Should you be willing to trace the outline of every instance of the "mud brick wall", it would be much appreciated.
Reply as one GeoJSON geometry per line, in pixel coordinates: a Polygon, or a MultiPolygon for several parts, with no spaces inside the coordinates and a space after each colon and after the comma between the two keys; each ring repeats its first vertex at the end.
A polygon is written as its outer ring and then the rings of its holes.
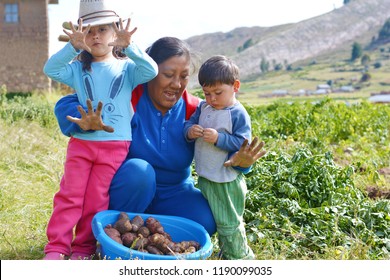
{"type": "Polygon", "coordinates": [[[54,1],[50,0],[0,0],[0,86],[6,85],[8,92],[30,92],[50,89],[50,81],[45,75],[42,70],[44,65],[48,58],[49,54],[48,17],[48,4],[58,4],[58,0],[54,1]],[[5,15],[4,4],[11,4],[18,3],[19,11],[19,21],[16,23],[5,23],[5,15]]]}

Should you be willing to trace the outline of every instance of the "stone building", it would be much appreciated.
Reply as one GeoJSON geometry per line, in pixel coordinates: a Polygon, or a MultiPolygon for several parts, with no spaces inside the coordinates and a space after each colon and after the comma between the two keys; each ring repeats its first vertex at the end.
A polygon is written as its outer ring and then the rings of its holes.
{"type": "Polygon", "coordinates": [[[36,90],[46,90],[50,88],[50,81],[45,75],[42,70],[45,63],[49,57],[49,34],[48,11],[48,4],[58,4],[58,0],[0,0],[0,87],[5,85],[8,92],[30,92],[36,90]]]}

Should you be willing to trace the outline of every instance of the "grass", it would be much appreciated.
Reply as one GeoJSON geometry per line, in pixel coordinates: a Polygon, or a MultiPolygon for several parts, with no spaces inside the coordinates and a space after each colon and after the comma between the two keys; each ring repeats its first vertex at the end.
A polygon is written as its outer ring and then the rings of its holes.
{"type": "Polygon", "coordinates": [[[56,126],[54,116],[51,112],[54,104],[41,97],[34,97],[24,101],[3,102],[1,111],[4,117],[0,119],[0,178],[0,221],[1,225],[0,240],[0,259],[40,259],[43,255],[43,247],[46,242],[46,225],[52,210],[52,196],[57,191],[61,175],[67,140],[60,132],[56,126]],[[34,108],[45,108],[42,115],[36,114],[34,120],[28,120],[28,115],[34,115],[34,108]],[[47,123],[47,119],[52,121],[47,123]]]}
{"type": "Polygon", "coordinates": [[[2,142],[0,150],[0,175],[2,179],[0,190],[1,206],[0,220],[2,225],[0,240],[0,259],[27,259],[38,258],[42,256],[42,247],[45,242],[45,228],[52,209],[52,197],[58,185],[65,146],[55,141],[47,131],[36,124],[19,121],[9,128],[2,120],[0,124],[2,142]]]}

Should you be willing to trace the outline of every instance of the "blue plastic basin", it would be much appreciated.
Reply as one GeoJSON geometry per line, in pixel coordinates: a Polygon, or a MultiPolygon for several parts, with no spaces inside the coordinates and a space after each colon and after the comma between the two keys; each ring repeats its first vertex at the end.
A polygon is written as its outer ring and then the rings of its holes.
{"type": "Polygon", "coordinates": [[[92,223],[92,229],[95,236],[101,247],[101,258],[112,260],[118,259],[127,260],[131,259],[152,260],[175,260],[179,259],[188,260],[192,260],[207,259],[212,253],[213,246],[209,235],[203,226],[191,220],[181,217],[161,215],[134,213],[128,213],[130,220],[135,216],[139,215],[145,220],[151,216],[158,220],[164,228],[164,231],[170,234],[174,242],[187,241],[196,241],[200,244],[201,248],[194,253],[189,254],[167,255],[159,255],[146,253],[131,249],[123,245],[118,243],[109,237],[104,231],[104,227],[109,224],[113,225],[118,219],[120,211],[108,210],[97,213],[94,217],[92,223]]]}

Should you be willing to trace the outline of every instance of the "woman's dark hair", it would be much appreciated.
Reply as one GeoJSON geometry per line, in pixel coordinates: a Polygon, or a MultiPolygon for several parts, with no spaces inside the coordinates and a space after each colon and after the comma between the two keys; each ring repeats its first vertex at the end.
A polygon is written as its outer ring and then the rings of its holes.
{"type": "Polygon", "coordinates": [[[156,41],[149,47],[146,50],[147,54],[158,64],[160,64],[164,62],[172,57],[177,56],[185,56],[190,59],[192,64],[195,70],[195,64],[194,54],[191,52],[189,47],[186,42],[177,38],[173,37],[162,37],[156,41]]]}
{"type": "Polygon", "coordinates": [[[199,70],[198,77],[199,84],[202,86],[213,86],[219,83],[224,84],[233,85],[235,81],[240,78],[239,73],[239,68],[232,60],[225,56],[217,55],[210,58],[203,63],[199,70]]]}

